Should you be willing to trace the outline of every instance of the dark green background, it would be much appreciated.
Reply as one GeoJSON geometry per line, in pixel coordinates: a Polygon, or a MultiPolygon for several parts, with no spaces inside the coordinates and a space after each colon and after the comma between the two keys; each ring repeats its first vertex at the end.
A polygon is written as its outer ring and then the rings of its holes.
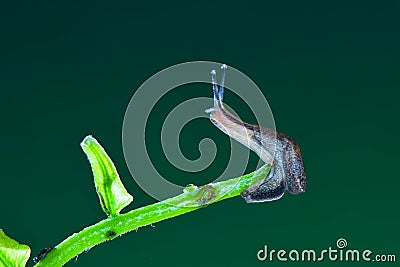
{"type": "MultiPolygon", "coordinates": [[[[305,194],[296,196],[288,194],[278,201],[260,204],[247,204],[240,198],[228,200],[190,214],[156,224],[155,228],[147,227],[95,248],[80,256],[71,266],[297,266],[302,263],[258,262],[255,253],[266,244],[275,249],[324,249],[335,245],[337,238],[346,237],[350,248],[370,249],[376,253],[394,253],[399,258],[399,144],[399,89],[400,1],[271,1],[267,4],[202,1],[196,4],[112,2],[107,3],[72,1],[20,1],[0,6],[0,79],[1,145],[0,226],[8,235],[31,246],[34,255],[45,247],[53,246],[71,234],[104,218],[94,189],[91,171],[79,144],[85,135],[92,134],[103,144],[114,161],[127,188],[136,198],[130,209],[156,202],[136,185],[127,168],[123,156],[121,142],[122,121],[127,104],[138,86],[154,73],[177,63],[196,60],[208,60],[226,63],[244,72],[258,84],[267,98],[274,113],[278,130],[295,137],[301,147],[307,169],[308,189],[305,194]]],[[[163,103],[171,108],[189,98],[212,95],[209,86],[200,86],[198,91],[181,88],[176,97],[166,97],[151,118],[154,129],[152,157],[160,162],[159,168],[173,180],[180,172],[167,165],[157,144],[162,120],[170,109],[162,108],[163,103]]],[[[228,139],[208,121],[199,121],[186,126],[181,137],[184,154],[196,159],[200,128],[215,138],[216,144],[224,144],[228,139]]],[[[217,161],[203,173],[204,183],[217,177],[226,162],[224,146],[220,146],[217,161]]],[[[236,108],[235,98],[227,92],[226,101],[236,108]]],[[[351,264],[325,262],[325,265],[346,266],[351,264]]],[[[251,116],[242,111],[241,117],[251,116]]]]}

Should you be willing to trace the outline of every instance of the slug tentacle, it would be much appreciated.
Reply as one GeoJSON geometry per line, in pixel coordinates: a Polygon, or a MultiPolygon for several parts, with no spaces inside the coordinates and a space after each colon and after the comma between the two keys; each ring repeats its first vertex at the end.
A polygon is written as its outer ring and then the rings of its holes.
{"type": "MultiPolygon", "coordinates": [[[[214,108],[217,108],[222,106],[222,99],[223,95],[222,96],[221,94],[221,90],[216,81],[216,71],[214,70],[212,70],[211,73],[213,89],[214,104],[214,108]]],[[[223,90],[222,89],[222,94],[223,94],[223,90]]]]}
{"type": "Polygon", "coordinates": [[[219,97],[222,104],[223,99],[225,83],[225,79],[226,75],[227,65],[225,64],[224,63],[221,67],[222,70],[222,74],[221,81],[219,89],[220,89],[219,92],[219,97]]]}

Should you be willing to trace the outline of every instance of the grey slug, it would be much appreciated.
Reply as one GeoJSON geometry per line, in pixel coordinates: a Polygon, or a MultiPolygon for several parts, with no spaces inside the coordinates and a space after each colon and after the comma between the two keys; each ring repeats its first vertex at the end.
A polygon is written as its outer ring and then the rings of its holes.
{"type": "Polygon", "coordinates": [[[241,194],[248,203],[255,202],[262,202],[275,200],[281,198],[286,190],[293,194],[297,194],[305,192],[306,188],[306,175],[302,156],[299,147],[294,139],[282,133],[277,132],[272,129],[250,124],[242,121],[224,108],[223,101],[225,75],[227,67],[225,64],[221,66],[222,72],[222,76],[220,86],[217,85],[216,78],[216,70],[211,70],[214,99],[214,107],[206,111],[210,113],[210,119],[213,124],[226,134],[252,150],[266,163],[271,165],[271,170],[268,176],[260,182],[252,185],[242,192],[241,194]]]}

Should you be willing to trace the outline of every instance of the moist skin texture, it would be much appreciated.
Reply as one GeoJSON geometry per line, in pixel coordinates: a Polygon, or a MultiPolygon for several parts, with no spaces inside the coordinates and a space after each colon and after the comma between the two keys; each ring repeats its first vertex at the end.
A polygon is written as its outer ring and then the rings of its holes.
{"type": "Polygon", "coordinates": [[[271,129],[256,125],[249,124],[242,121],[223,107],[223,99],[225,75],[227,66],[222,64],[222,79],[219,87],[216,82],[216,71],[211,71],[214,96],[214,107],[208,110],[211,122],[226,134],[233,138],[255,152],[264,162],[272,166],[270,173],[265,179],[251,186],[241,193],[247,203],[271,201],[281,198],[286,190],[293,194],[297,194],[305,192],[306,188],[306,175],[303,161],[299,147],[294,139],[282,133],[277,132],[271,129]]]}

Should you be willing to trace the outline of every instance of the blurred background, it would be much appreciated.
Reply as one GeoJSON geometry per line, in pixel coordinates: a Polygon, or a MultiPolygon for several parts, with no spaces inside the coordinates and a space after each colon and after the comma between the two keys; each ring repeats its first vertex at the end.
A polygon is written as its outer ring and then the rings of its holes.
{"type": "MultiPolygon", "coordinates": [[[[203,1],[196,3],[159,3],[147,1],[19,1],[0,4],[0,87],[1,137],[0,227],[11,237],[30,246],[34,256],[46,247],[54,246],[71,234],[104,218],[94,187],[91,170],[79,144],[86,134],[94,135],[112,158],[128,191],[136,197],[127,210],[156,202],[136,185],[126,166],[121,145],[122,120],[127,106],[136,89],[150,76],[166,67],[187,61],[207,60],[225,63],[243,71],[262,89],[274,113],[277,129],[295,138],[300,145],[307,170],[308,188],[305,194],[295,196],[288,193],[278,201],[249,205],[240,197],[224,201],[201,210],[147,227],[92,249],[67,266],[262,266],[266,264],[277,266],[299,266],[299,262],[259,262],[255,254],[266,245],[273,249],[321,249],[335,248],[337,238],[345,238],[352,249],[370,249],[376,254],[395,254],[400,257],[398,242],[400,218],[398,203],[399,117],[400,1],[307,1],[227,2],[203,1]]],[[[204,184],[218,177],[229,159],[226,150],[229,139],[206,119],[200,119],[186,125],[180,137],[183,152],[190,160],[199,157],[198,142],[205,137],[212,137],[218,147],[217,159],[209,168],[197,174],[183,173],[169,164],[161,150],[160,131],[163,121],[170,110],[181,102],[194,97],[211,97],[211,89],[207,84],[181,86],[161,99],[149,119],[149,152],[158,169],[173,182],[204,184]]],[[[247,121],[253,122],[249,109],[238,97],[228,91],[224,100],[247,121]]],[[[326,262],[324,266],[365,265],[361,263],[326,262]]],[[[254,169],[256,157],[253,153],[248,166],[249,173],[254,169]]]]}

